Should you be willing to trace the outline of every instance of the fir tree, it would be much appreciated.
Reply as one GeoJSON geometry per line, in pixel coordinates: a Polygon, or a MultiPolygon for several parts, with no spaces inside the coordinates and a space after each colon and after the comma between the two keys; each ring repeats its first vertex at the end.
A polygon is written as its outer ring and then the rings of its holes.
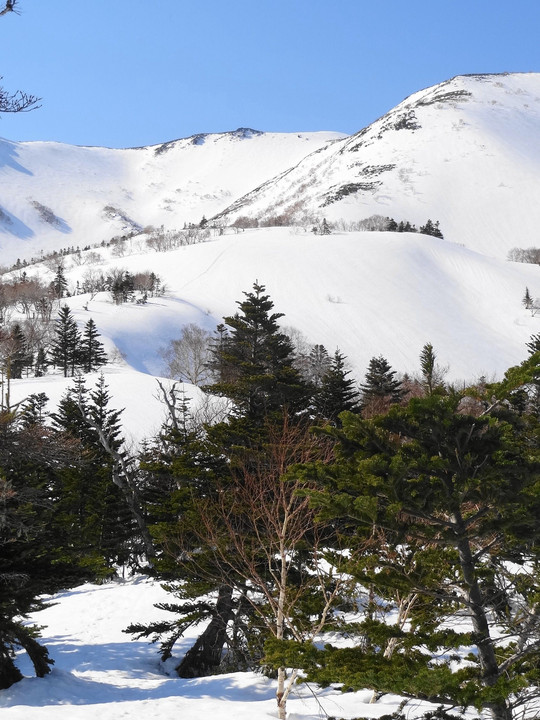
{"type": "MultiPolygon", "coordinates": [[[[172,433],[169,427],[151,464],[153,479],[148,485],[169,488],[168,500],[162,498],[149,514],[157,520],[152,531],[164,553],[157,558],[157,567],[178,582],[169,582],[169,588],[182,601],[168,606],[181,617],[160,628],[172,633],[163,645],[165,657],[186,623],[208,621],[207,627],[176,669],[181,677],[193,677],[214,672],[222,661],[222,650],[227,638],[228,627],[233,626],[232,634],[243,639],[243,643],[230,641],[245,664],[253,653],[249,650],[245,627],[253,613],[251,604],[243,599],[245,580],[233,570],[224,578],[223,567],[210,538],[204,539],[200,534],[208,517],[218,512],[221,500],[234,492],[237,483],[244,482],[237,476],[240,467],[247,478],[267,466],[270,440],[275,429],[287,417],[292,425],[301,424],[309,406],[311,390],[294,366],[294,354],[291,340],[279,330],[278,321],[283,315],[273,312],[273,303],[262,286],[257,283],[239,304],[239,311],[233,316],[225,317],[213,343],[211,367],[216,376],[216,382],[207,388],[211,392],[234,401],[234,412],[223,422],[203,427],[203,432],[180,432],[178,420],[172,433]],[[216,594],[215,604],[193,600],[212,591],[216,594]],[[194,553],[197,557],[197,563],[183,562],[194,553]]],[[[131,630],[148,635],[154,632],[154,627],[133,626],[131,630]]],[[[260,572],[268,573],[268,560],[261,549],[260,572]]],[[[234,553],[231,541],[224,536],[221,542],[234,553]]],[[[275,481],[268,480],[268,495],[274,492],[275,481]]],[[[243,529],[247,533],[248,524],[244,522],[243,529]]]]}
{"type": "Polygon", "coordinates": [[[9,357],[10,363],[10,370],[11,378],[16,379],[20,379],[24,370],[32,366],[33,357],[28,348],[26,338],[18,322],[13,327],[10,334],[10,353],[9,357]]]}
{"type": "Polygon", "coordinates": [[[315,388],[320,388],[324,377],[330,368],[331,364],[331,360],[325,347],[321,344],[316,344],[311,349],[307,361],[306,376],[309,381],[313,384],[315,388]]]}
{"type": "Polygon", "coordinates": [[[60,507],[64,524],[75,524],[79,529],[76,547],[84,564],[99,576],[112,574],[114,565],[127,563],[130,552],[130,541],[134,533],[132,520],[121,491],[113,479],[114,461],[104,449],[97,430],[91,420],[99,426],[114,450],[120,450],[122,443],[120,424],[121,411],[109,409],[110,396],[103,375],[98,381],[94,389],[89,392],[83,376],[78,376],[60,402],[56,413],[51,414],[54,427],[69,436],[77,439],[79,451],[77,461],[61,473],[60,507]]]}
{"type": "Polygon", "coordinates": [[[58,318],[55,322],[54,331],[55,335],[51,347],[51,361],[54,366],[62,369],[64,377],[73,376],[79,363],[80,335],[75,321],[68,306],[64,305],[60,309],[58,318]]]}
{"type": "Polygon", "coordinates": [[[107,363],[107,355],[102,344],[98,338],[100,337],[94,321],[91,317],[86,324],[82,333],[79,356],[79,361],[85,373],[94,372],[107,363]]]}
{"type": "Polygon", "coordinates": [[[53,293],[56,298],[61,298],[65,296],[68,286],[67,281],[64,274],[64,270],[62,265],[58,265],[55,277],[51,284],[51,289],[53,293]]]}
{"type": "Polygon", "coordinates": [[[343,420],[343,431],[333,433],[338,441],[335,464],[302,469],[303,480],[316,482],[319,489],[311,493],[322,518],[341,523],[350,551],[347,568],[371,587],[386,604],[408,598],[407,622],[397,625],[367,616],[359,628],[362,643],[344,650],[329,646],[320,650],[311,645],[282,647],[272,662],[307,668],[307,679],[326,683],[340,681],[347,689],[370,686],[375,692],[392,692],[452,708],[471,706],[495,720],[512,720],[515,709],[524,714],[528,698],[536,702],[540,685],[537,663],[540,620],[538,613],[538,549],[540,502],[537,485],[539,466],[538,425],[535,417],[515,414],[502,401],[523,381],[527,383],[539,365],[528,360],[521,369],[513,368],[501,384],[488,389],[492,411],[480,417],[465,414],[459,393],[412,399],[406,407],[394,405],[388,413],[366,421],[349,413],[343,420]],[[467,666],[453,662],[463,652],[467,653],[467,666]],[[459,623],[465,615],[472,628],[459,623]],[[491,404],[492,397],[499,398],[500,406],[491,404]]]}
{"type": "Polygon", "coordinates": [[[437,365],[435,352],[431,343],[426,343],[423,348],[420,357],[420,364],[422,376],[422,384],[426,393],[430,396],[434,392],[441,389],[443,385],[443,379],[446,369],[442,369],[437,365]]]}
{"type": "Polygon", "coordinates": [[[34,369],[34,373],[35,377],[42,377],[46,373],[48,364],[46,350],[41,346],[40,346],[36,355],[36,359],[34,369]]]}
{"type": "Polygon", "coordinates": [[[348,377],[351,371],[345,368],[345,357],[338,349],[335,353],[329,368],[322,378],[321,386],[315,396],[315,407],[322,417],[335,424],[339,424],[338,417],[340,413],[346,410],[352,412],[359,412],[360,408],[359,402],[360,398],[354,380],[348,377]]]}
{"type": "Polygon", "coordinates": [[[272,313],[274,305],[262,284],[254,283],[253,292],[245,293],[245,300],[237,302],[241,311],[223,319],[231,332],[220,336],[220,345],[215,345],[212,349],[213,358],[210,364],[211,369],[221,373],[221,378],[207,389],[212,393],[230,398],[235,404],[238,414],[252,421],[261,421],[266,415],[287,405],[293,412],[306,408],[310,391],[294,366],[294,351],[289,337],[279,330],[278,321],[283,313],[272,313]]]}
{"type": "Polygon", "coordinates": [[[92,578],[78,564],[72,549],[78,531],[72,527],[60,531],[57,523],[58,479],[61,472],[73,462],[70,445],[65,443],[55,432],[42,426],[21,427],[12,413],[1,413],[0,418],[0,499],[2,509],[0,525],[0,688],[6,688],[23,677],[17,665],[16,653],[22,650],[29,656],[37,676],[41,677],[47,674],[53,661],[39,639],[39,628],[28,623],[28,615],[46,607],[45,594],[51,594],[92,578]]]}
{"type": "Polygon", "coordinates": [[[362,393],[362,406],[366,410],[377,412],[387,409],[388,405],[400,402],[403,393],[401,380],[396,379],[396,371],[393,370],[387,360],[382,356],[371,358],[366,374],[364,383],[360,386],[362,393]]]}
{"type": "Polygon", "coordinates": [[[425,225],[420,227],[419,232],[428,235],[443,239],[443,235],[440,230],[438,221],[434,223],[429,218],[425,225]]]}
{"type": "Polygon", "coordinates": [[[540,334],[535,334],[530,337],[530,341],[526,343],[526,348],[527,346],[530,356],[537,352],[540,352],[540,334]]]}
{"type": "Polygon", "coordinates": [[[323,235],[329,235],[331,234],[331,230],[325,217],[323,219],[320,230],[320,234],[323,235]]]}
{"type": "Polygon", "coordinates": [[[522,303],[526,309],[530,309],[531,308],[533,304],[533,300],[530,294],[528,287],[526,287],[525,293],[523,299],[522,298],[522,303]]]}
{"type": "Polygon", "coordinates": [[[23,427],[43,426],[46,416],[45,407],[49,399],[44,392],[31,394],[24,403],[20,414],[23,427]]]}

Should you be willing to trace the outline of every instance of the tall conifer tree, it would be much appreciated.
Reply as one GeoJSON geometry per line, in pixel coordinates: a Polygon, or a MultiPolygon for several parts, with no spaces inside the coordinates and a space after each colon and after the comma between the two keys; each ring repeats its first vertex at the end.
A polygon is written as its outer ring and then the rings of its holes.
{"type": "Polygon", "coordinates": [[[51,347],[51,361],[54,366],[62,369],[64,377],[73,376],[76,368],[79,362],[80,336],[77,326],[70,309],[67,305],[63,305],[60,310],[54,328],[55,335],[51,347]]]}
{"type": "Polygon", "coordinates": [[[100,340],[96,325],[91,317],[87,322],[82,333],[79,356],[79,361],[85,373],[94,372],[107,363],[107,355],[100,340]]]}

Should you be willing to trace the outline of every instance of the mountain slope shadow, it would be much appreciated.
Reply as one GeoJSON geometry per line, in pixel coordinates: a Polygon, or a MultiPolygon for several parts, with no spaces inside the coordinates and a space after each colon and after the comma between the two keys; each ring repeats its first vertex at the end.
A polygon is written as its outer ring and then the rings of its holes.
{"type": "Polygon", "coordinates": [[[7,140],[0,139],[0,169],[9,168],[30,176],[34,176],[32,172],[23,166],[17,161],[18,155],[16,144],[7,140]]]}
{"type": "Polygon", "coordinates": [[[33,230],[18,218],[11,213],[0,206],[0,233],[9,234],[23,239],[27,239],[34,236],[35,234],[33,230]]]}

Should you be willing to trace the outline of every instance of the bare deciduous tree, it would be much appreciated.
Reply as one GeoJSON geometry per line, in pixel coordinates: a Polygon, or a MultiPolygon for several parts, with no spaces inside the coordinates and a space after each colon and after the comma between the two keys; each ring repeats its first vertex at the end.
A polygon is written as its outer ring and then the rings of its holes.
{"type": "Polygon", "coordinates": [[[206,384],[210,381],[211,375],[208,365],[210,344],[212,336],[208,331],[193,323],[189,323],[183,327],[181,336],[177,339],[171,341],[168,346],[160,350],[160,354],[165,362],[165,371],[168,377],[190,383],[197,386],[206,384]]]}
{"type": "MultiPolygon", "coordinates": [[[[346,590],[350,577],[337,571],[328,558],[324,548],[328,538],[329,527],[318,524],[308,498],[300,496],[305,484],[299,478],[286,478],[287,472],[294,464],[309,460],[328,461],[332,448],[311,434],[306,426],[293,425],[285,415],[282,424],[269,426],[269,441],[265,455],[237,462],[233,483],[227,483],[215,498],[200,499],[197,527],[191,529],[199,536],[202,545],[212,549],[216,562],[211,566],[220,574],[219,583],[235,592],[244,592],[244,598],[268,633],[279,641],[291,636],[298,641],[308,641],[319,634],[328,621],[330,611],[346,590]],[[316,613],[303,611],[302,603],[316,588],[320,598],[316,613]]],[[[285,720],[287,699],[295,683],[298,671],[294,670],[287,676],[286,667],[278,667],[276,696],[279,720],[285,720]]]]}
{"type": "MultiPolygon", "coordinates": [[[[0,113],[13,113],[30,111],[39,107],[40,98],[22,91],[9,92],[0,85],[0,113]]],[[[12,12],[19,14],[18,5],[18,0],[5,0],[4,7],[0,11],[0,17],[12,12]]]]}

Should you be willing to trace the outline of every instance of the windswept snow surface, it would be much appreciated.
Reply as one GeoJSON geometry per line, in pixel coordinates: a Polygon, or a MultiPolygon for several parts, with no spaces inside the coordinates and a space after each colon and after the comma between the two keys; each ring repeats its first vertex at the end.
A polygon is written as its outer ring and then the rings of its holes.
{"type": "MultiPolygon", "coordinates": [[[[158,620],[168,614],[152,606],[168,597],[159,585],[141,578],[98,586],[87,584],[52,598],[54,605],[34,616],[35,622],[46,626],[41,636],[55,662],[52,672],[43,679],[27,677],[7,690],[0,691],[0,714],[4,720],[161,720],[207,720],[212,717],[221,720],[264,720],[277,717],[274,682],[257,673],[236,673],[189,680],[177,678],[173,668],[193,641],[194,635],[187,636],[175,649],[176,657],[161,665],[156,647],[144,640],[134,641],[122,631],[130,622],[158,620]]],[[[289,720],[319,720],[327,715],[344,718],[361,716],[377,718],[396,709],[399,699],[388,695],[375,704],[369,704],[371,691],[343,694],[331,688],[324,690],[298,686],[289,700],[289,720]]],[[[23,661],[21,667],[23,673],[32,674],[23,661]]],[[[415,704],[415,711],[420,711],[423,704],[415,704]]]]}

